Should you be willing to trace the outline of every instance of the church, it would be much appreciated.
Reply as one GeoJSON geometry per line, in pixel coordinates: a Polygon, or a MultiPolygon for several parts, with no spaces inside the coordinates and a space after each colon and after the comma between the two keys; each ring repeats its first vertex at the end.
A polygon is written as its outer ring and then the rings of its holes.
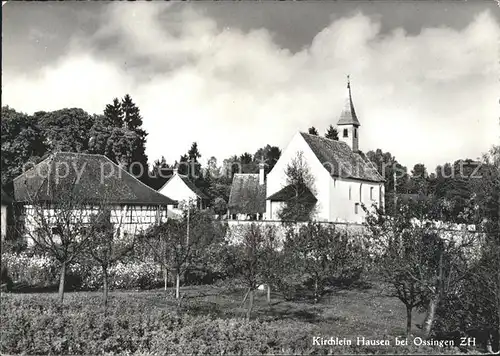
{"type": "Polygon", "coordinates": [[[319,221],[360,223],[364,221],[365,215],[362,205],[369,207],[375,205],[381,207],[384,203],[384,179],[360,150],[359,133],[361,124],[356,114],[353,102],[350,82],[348,78],[345,104],[337,123],[338,141],[302,132],[297,132],[283,151],[281,156],[267,177],[263,177],[263,167],[259,174],[238,174],[234,176],[228,206],[228,216],[233,219],[242,220],[251,219],[280,220],[280,212],[288,200],[295,197],[295,193],[285,172],[286,168],[294,161],[300,160],[311,178],[310,190],[301,197],[305,204],[312,206],[314,210],[313,219],[319,221]]]}

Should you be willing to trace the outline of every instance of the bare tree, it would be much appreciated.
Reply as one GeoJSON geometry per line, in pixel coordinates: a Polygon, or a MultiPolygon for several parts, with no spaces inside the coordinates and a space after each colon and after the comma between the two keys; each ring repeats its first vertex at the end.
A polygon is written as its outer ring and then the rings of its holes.
{"type": "Polygon", "coordinates": [[[60,268],[59,285],[59,300],[63,304],[66,272],[69,265],[73,263],[87,249],[91,236],[91,230],[88,228],[91,208],[90,204],[82,199],[80,194],[75,189],[76,185],[74,180],[59,184],[49,184],[40,186],[31,195],[32,189],[26,189],[29,195],[28,202],[24,207],[25,223],[20,233],[28,237],[39,251],[52,257],[58,262],[60,268]]]}
{"type": "Polygon", "coordinates": [[[134,247],[135,239],[135,233],[127,234],[121,238],[121,228],[123,221],[123,216],[122,214],[116,227],[111,220],[112,206],[101,205],[98,210],[97,214],[91,216],[90,227],[90,236],[88,252],[88,256],[101,268],[103,283],[103,303],[106,310],[108,303],[109,279],[109,269],[114,265],[132,252],[134,247]]]}

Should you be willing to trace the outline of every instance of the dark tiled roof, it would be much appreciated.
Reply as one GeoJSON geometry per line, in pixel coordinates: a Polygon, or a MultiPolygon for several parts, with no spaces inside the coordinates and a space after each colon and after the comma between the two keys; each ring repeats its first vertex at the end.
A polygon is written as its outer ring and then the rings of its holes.
{"type": "Polygon", "coordinates": [[[175,204],[175,201],[159,193],[141,182],[103,155],[92,154],[57,152],[14,179],[14,197],[16,201],[21,202],[58,200],[66,192],[70,192],[84,202],[102,202],[118,204],[163,205],[175,204]],[[69,170],[65,171],[68,166],[69,170]]]}
{"type": "Polygon", "coordinates": [[[337,125],[349,125],[360,126],[360,123],[357,117],[354,107],[351,94],[350,84],[348,82],[348,95],[345,102],[344,107],[340,115],[339,122],[338,120],[337,125]]]}
{"type": "Polygon", "coordinates": [[[13,200],[2,188],[1,191],[1,203],[4,204],[10,204],[14,201],[13,200]]]}
{"type": "Polygon", "coordinates": [[[232,214],[247,214],[264,213],[266,208],[266,184],[260,185],[259,182],[259,174],[235,174],[233,178],[229,199],[228,208],[232,214]]]}
{"type": "MultiPolygon", "coordinates": [[[[288,185],[277,192],[268,197],[267,200],[278,201],[288,201],[295,198],[295,190],[292,185],[288,185]]],[[[298,198],[300,201],[313,203],[317,201],[317,199],[312,192],[307,188],[298,198]]]]}
{"type": "MultiPolygon", "coordinates": [[[[198,197],[202,199],[209,199],[194,183],[190,180],[188,176],[179,174],[177,172],[177,174],[182,180],[198,197]]],[[[170,181],[175,176],[172,176],[159,190],[163,189],[170,181]]]]}
{"type": "Polygon", "coordinates": [[[331,140],[323,137],[302,133],[300,133],[316,156],[326,169],[330,172],[331,176],[335,177],[356,179],[377,182],[383,182],[384,180],[370,161],[364,159],[357,153],[352,151],[350,147],[345,142],[331,140]]]}

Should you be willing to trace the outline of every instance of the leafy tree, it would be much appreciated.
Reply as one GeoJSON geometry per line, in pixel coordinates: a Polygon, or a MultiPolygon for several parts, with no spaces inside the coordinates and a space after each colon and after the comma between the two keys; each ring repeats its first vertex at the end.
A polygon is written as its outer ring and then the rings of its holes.
{"type": "Polygon", "coordinates": [[[484,234],[485,239],[481,253],[481,258],[475,266],[472,272],[472,285],[470,289],[473,293],[469,300],[473,301],[472,306],[469,310],[472,312],[467,319],[473,321],[477,326],[477,321],[484,320],[491,328],[493,343],[493,351],[497,353],[500,349],[500,268],[500,222],[500,145],[494,145],[482,158],[480,174],[472,176],[470,183],[470,188],[473,193],[473,201],[475,205],[474,214],[474,221],[484,234]]]}
{"type": "Polygon", "coordinates": [[[309,128],[308,131],[309,134],[318,136],[319,134],[317,130],[317,129],[313,126],[309,128]]]}
{"type": "Polygon", "coordinates": [[[132,131],[128,130],[124,128],[114,128],[109,137],[106,146],[106,156],[116,163],[122,165],[123,169],[127,169],[133,161],[133,152],[137,142],[139,139],[137,135],[132,131]]]}
{"type": "Polygon", "coordinates": [[[275,165],[279,159],[281,155],[281,150],[276,146],[272,146],[268,144],[264,147],[256,151],[253,157],[253,160],[255,164],[255,167],[259,167],[257,163],[260,163],[264,159],[265,167],[265,174],[269,173],[275,165]]]}
{"type": "Polygon", "coordinates": [[[370,151],[365,154],[367,158],[375,167],[379,173],[385,180],[384,186],[386,198],[385,201],[385,211],[391,215],[395,213],[395,208],[394,204],[395,198],[395,193],[407,193],[408,191],[407,187],[408,183],[408,179],[407,168],[399,163],[395,157],[390,152],[384,152],[380,149],[376,149],[375,151],[370,151]],[[396,180],[393,179],[395,175],[396,180]],[[396,190],[395,187],[395,182],[396,184],[396,190]]]}
{"type": "Polygon", "coordinates": [[[392,217],[386,217],[378,208],[375,213],[366,210],[367,216],[366,221],[371,230],[374,239],[373,244],[378,250],[380,261],[380,268],[383,272],[384,278],[394,287],[394,293],[405,305],[407,309],[407,333],[411,327],[411,312],[414,307],[426,303],[427,314],[423,327],[425,336],[430,337],[435,322],[437,308],[447,295],[454,292],[458,283],[467,273],[467,257],[474,251],[476,235],[465,229],[461,230],[451,225],[436,221],[433,203],[429,200],[416,202],[411,201],[399,204],[397,213],[392,217]]]}
{"type": "Polygon", "coordinates": [[[172,174],[172,168],[166,161],[163,155],[160,160],[155,160],[151,169],[149,176],[149,186],[156,190],[160,189],[168,180],[172,174]]]}
{"type": "MultiPolygon", "coordinates": [[[[108,125],[106,116],[101,115],[93,115],[93,124],[90,130],[89,134],[90,138],[89,140],[88,147],[89,153],[97,154],[106,155],[108,148],[108,141],[113,131],[113,126],[108,125]]],[[[107,158],[113,159],[113,157],[109,157],[107,158]]]]}
{"type": "Polygon", "coordinates": [[[427,195],[429,190],[429,185],[428,176],[426,168],[424,164],[419,163],[415,164],[413,170],[411,171],[411,175],[410,179],[408,183],[408,189],[409,193],[427,195]]]}
{"type": "Polygon", "coordinates": [[[337,129],[330,125],[327,130],[325,134],[325,137],[329,139],[338,141],[339,140],[338,133],[337,129]]]}
{"type": "Polygon", "coordinates": [[[215,221],[211,211],[200,211],[189,206],[184,215],[183,220],[171,219],[157,226],[152,227],[147,230],[142,239],[144,244],[149,247],[149,251],[154,255],[156,260],[162,265],[165,271],[172,271],[176,276],[176,299],[180,299],[180,277],[189,267],[189,265],[204,258],[209,246],[222,242],[225,235],[225,225],[215,221]]]}
{"type": "Polygon", "coordinates": [[[248,164],[252,163],[253,159],[252,155],[250,153],[246,152],[240,156],[239,160],[241,164],[248,164]]]}
{"type": "Polygon", "coordinates": [[[21,174],[23,170],[23,166],[29,162],[38,163],[41,158],[46,154],[48,148],[45,142],[45,138],[43,132],[35,118],[16,111],[9,107],[2,107],[1,132],[1,174],[2,186],[6,191],[11,192],[7,185],[11,183],[14,178],[21,174]]]}
{"type": "Polygon", "coordinates": [[[72,108],[70,109],[63,109],[47,113],[40,118],[40,126],[43,131],[46,138],[46,142],[51,152],[59,151],[72,152],[88,152],[89,133],[93,124],[93,120],[91,116],[83,110],[78,108],[72,108]]]}
{"type": "Polygon", "coordinates": [[[314,183],[314,178],[310,171],[307,163],[303,156],[303,152],[298,152],[296,156],[291,161],[287,166],[285,170],[286,178],[286,184],[290,187],[293,192],[293,197],[287,200],[278,215],[281,220],[290,221],[307,221],[312,219],[315,214],[315,201],[314,203],[309,200],[311,193],[314,195],[315,190],[314,183]]]}
{"type": "Polygon", "coordinates": [[[326,225],[319,223],[310,222],[297,229],[293,226],[288,228],[284,244],[283,252],[284,258],[288,260],[286,265],[312,280],[314,301],[316,304],[324,293],[325,287],[334,276],[341,278],[346,272],[350,274],[356,274],[360,272],[353,262],[358,262],[362,261],[362,246],[358,244],[353,240],[349,241],[348,236],[335,229],[334,225],[326,225]]]}
{"type": "Polygon", "coordinates": [[[243,299],[242,306],[248,300],[246,319],[250,320],[254,302],[254,292],[261,284],[266,282],[270,283],[272,263],[269,259],[274,257],[270,252],[273,251],[274,243],[276,239],[274,229],[270,227],[265,228],[253,223],[247,226],[243,233],[242,240],[235,248],[232,262],[234,265],[235,270],[239,271],[242,280],[247,289],[247,291],[243,299]]]}

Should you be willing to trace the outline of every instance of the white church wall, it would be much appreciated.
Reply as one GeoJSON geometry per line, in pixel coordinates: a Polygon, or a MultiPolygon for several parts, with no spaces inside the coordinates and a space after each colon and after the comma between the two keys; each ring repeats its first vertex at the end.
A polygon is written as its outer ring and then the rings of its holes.
{"type": "Polygon", "coordinates": [[[362,182],[358,180],[348,179],[332,178],[330,182],[330,212],[329,221],[337,221],[363,223],[365,217],[365,213],[361,206],[363,203],[366,207],[370,207],[375,203],[380,205],[380,187],[381,183],[371,182],[362,182]]]}
{"type": "MultiPolygon", "coordinates": [[[[312,175],[315,179],[314,183],[315,195],[318,200],[316,214],[316,219],[321,220],[329,220],[329,200],[330,186],[329,188],[330,175],[317,158],[312,151],[299,132],[293,136],[288,146],[284,149],[280,158],[267,177],[267,195],[268,197],[285,187],[287,179],[285,172],[287,165],[296,157],[298,152],[302,152],[304,161],[306,162],[312,175]]],[[[275,208],[273,211],[266,210],[266,219],[270,220],[276,218],[275,208]]]]}

